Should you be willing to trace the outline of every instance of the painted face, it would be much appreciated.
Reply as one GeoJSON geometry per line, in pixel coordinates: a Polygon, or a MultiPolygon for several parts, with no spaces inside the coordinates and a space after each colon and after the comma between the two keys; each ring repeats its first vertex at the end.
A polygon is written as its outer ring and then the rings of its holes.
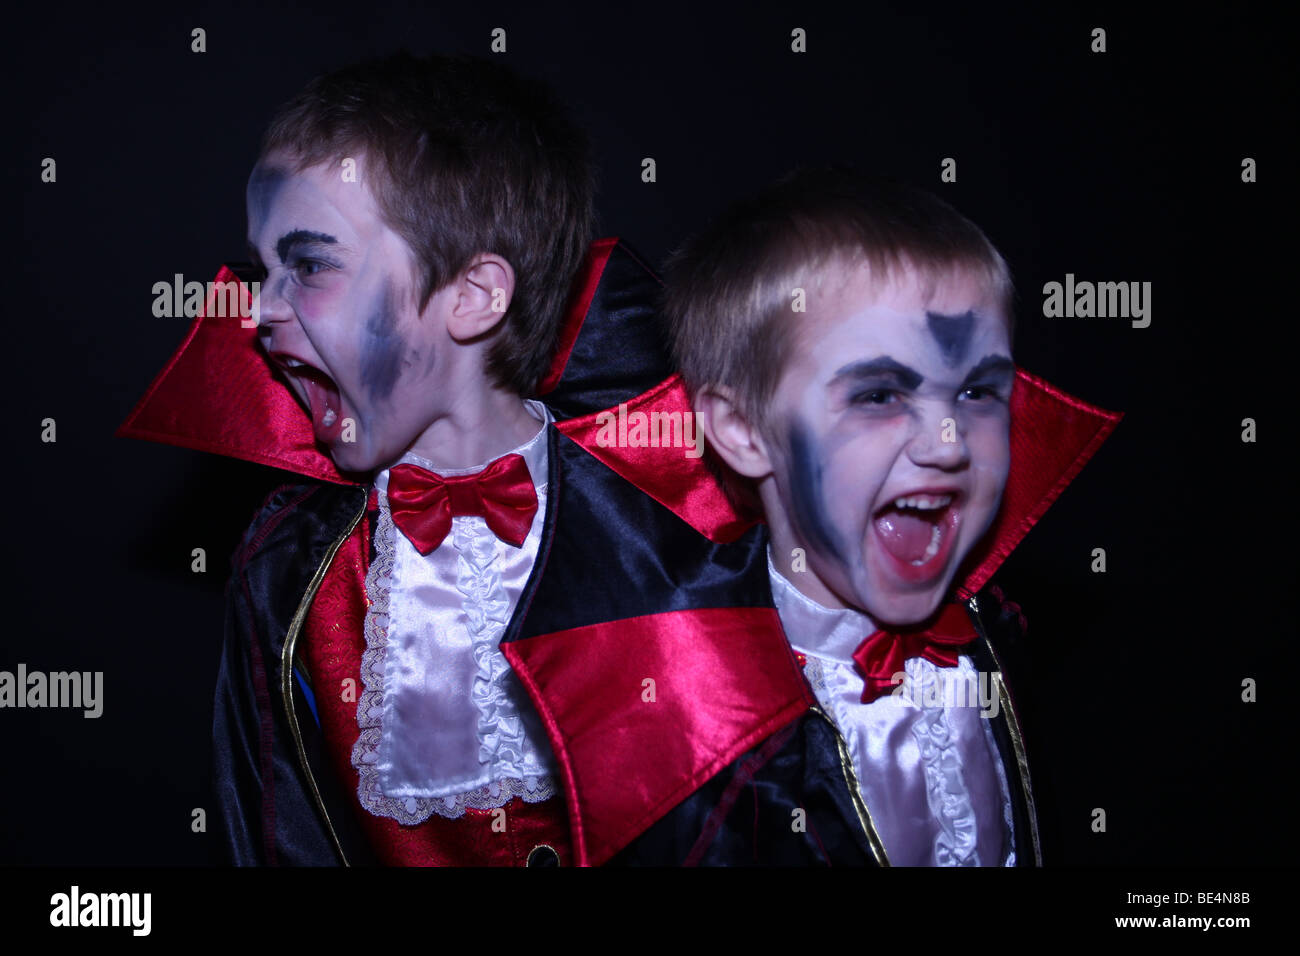
{"type": "Polygon", "coordinates": [[[341,469],[363,472],[385,465],[400,456],[429,425],[437,413],[440,347],[437,324],[422,321],[415,305],[413,258],[405,241],[385,225],[369,192],[358,182],[344,182],[333,165],[312,167],[296,174],[275,157],[268,157],[251,174],[247,191],[250,252],[265,271],[260,298],[259,343],[311,415],[316,438],[341,469]]]}
{"type": "Polygon", "coordinates": [[[858,607],[879,624],[908,625],[926,619],[945,597],[959,564],[990,525],[999,505],[1009,466],[1009,400],[1014,374],[1006,322],[996,303],[976,281],[956,275],[944,280],[927,300],[914,272],[907,270],[885,287],[872,289],[866,267],[831,266],[805,320],[809,323],[775,392],[765,429],[775,488],[765,497],[775,550],[804,548],[809,569],[790,578],[804,593],[827,604],[858,607]]]}

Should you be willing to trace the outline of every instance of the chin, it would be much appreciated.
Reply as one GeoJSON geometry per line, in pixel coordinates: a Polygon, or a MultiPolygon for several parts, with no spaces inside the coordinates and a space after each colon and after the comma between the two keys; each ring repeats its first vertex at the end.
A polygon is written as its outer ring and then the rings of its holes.
{"type": "Polygon", "coordinates": [[[949,597],[955,570],[955,566],[925,584],[904,584],[885,575],[869,572],[866,580],[860,582],[855,589],[856,602],[877,626],[910,627],[921,623],[936,613],[949,597]]]}
{"type": "Polygon", "coordinates": [[[363,473],[371,471],[376,467],[377,456],[372,453],[353,444],[338,442],[329,448],[329,453],[337,468],[342,471],[357,473],[363,473]]]}
{"type": "Polygon", "coordinates": [[[878,627],[885,627],[889,626],[901,628],[910,627],[921,623],[938,611],[946,594],[946,590],[923,595],[890,596],[882,600],[870,601],[864,610],[878,627]]]}

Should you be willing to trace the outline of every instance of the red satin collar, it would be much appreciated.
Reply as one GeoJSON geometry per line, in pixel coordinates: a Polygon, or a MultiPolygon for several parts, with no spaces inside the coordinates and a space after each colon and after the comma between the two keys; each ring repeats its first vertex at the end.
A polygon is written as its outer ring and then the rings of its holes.
{"type": "MultiPolygon", "coordinates": [[[[144,439],[252,461],[318,479],[343,484],[363,482],[367,476],[345,476],[317,446],[309,414],[299,405],[280,373],[274,372],[257,345],[257,327],[243,328],[239,318],[199,317],[195,320],[183,342],[116,433],[120,436],[144,439]]],[[[216,276],[216,282],[239,283],[237,276],[224,265],[216,276]]]]}

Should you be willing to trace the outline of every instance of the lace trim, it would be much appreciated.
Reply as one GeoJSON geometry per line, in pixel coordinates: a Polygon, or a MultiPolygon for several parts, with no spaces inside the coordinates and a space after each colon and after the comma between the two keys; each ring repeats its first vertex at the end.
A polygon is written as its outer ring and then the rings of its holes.
{"type": "Polygon", "coordinates": [[[523,726],[517,709],[506,690],[504,682],[514,676],[498,647],[499,638],[508,624],[508,601],[495,560],[497,538],[485,527],[478,530],[472,522],[460,522],[454,533],[458,562],[457,588],[463,596],[462,605],[467,613],[473,655],[477,668],[470,696],[479,711],[477,731],[480,742],[479,759],[484,765],[522,768],[529,763],[523,726]]]}
{"type": "MultiPolygon", "coordinates": [[[[919,747],[926,779],[927,800],[931,811],[941,828],[935,839],[935,863],[940,866],[979,866],[976,817],[963,777],[960,755],[954,744],[943,704],[934,706],[920,703],[921,717],[912,727],[912,733],[919,747]]],[[[913,697],[913,701],[942,700],[930,686],[939,679],[934,666],[919,662],[921,693],[913,697]]]]}
{"type": "Polygon", "coordinates": [[[829,704],[829,692],[826,686],[824,675],[820,659],[813,654],[805,654],[804,675],[823,709],[834,720],[833,709],[829,704]]]}
{"type": "MultiPolygon", "coordinates": [[[[373,815],[390,818],[404,825],[419,824],[434,814],[447,818],[461,817],[467,809],[490,809],[502,806],[517,796],[530,803],[542,802],[555,795],[554,783],[547,775],[493,781],[469,792],[441,797],[389,797],[381,791],[377,766],[384,709],[384,679],[391,579],[395,558],[394,537],[396,533],[384,494],[379,495],[379,516],[375,533],[376,556],[366,577],[366,593],[371,597],[364,624],[366,646],[361,663],[362,692],[356,712],[360,733],[350,758],[359,775],[358,796],[361,806],[373,815]]],[[[481,745],[480,756],[496,754],[503,745],[516,746],[523,736],[516,712],[513,722],[508,714],[501,713],[508,726],[504,734],[493,734],[482,710],[478,730],[481,740],[486,727],[492,740],[481,745]]],[[[475,701],[479,700],[480,677],[491,681],[494,674],[490,653],[480,656],[479,634],[492,619],[489,612],[471,612],[471,623],[475,628],[475,655],[480,669],[475,681],[475,701]]],[[[463,562],[458,587],[466,577],[463,562]]],[[[499,592],[501,580],[496,572],[494,582],[499,592]]]]}

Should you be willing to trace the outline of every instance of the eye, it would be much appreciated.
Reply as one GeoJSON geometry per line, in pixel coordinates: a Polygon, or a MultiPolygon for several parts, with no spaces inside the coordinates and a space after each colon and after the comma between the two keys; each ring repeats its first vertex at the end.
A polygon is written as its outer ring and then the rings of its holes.
{"type": "Polygon", "coordinates": [[[329,265],[319,260],[304,258],[295,262],[294,269],[301,276],[307,277],[316,275],[316,274],[329,268],[329,265]]]}
{"type": "Polygon", "coordinates": [[[960,393],[959,398],[963,398],[968,401],[1000,400],[1001,396],[997,389],[993,387],[984,385],[969,386],[960,393]]]}
{"type": "Polygon", "coordinates": [[[881,405],[890,404],[898,398],[898,394],[890,389],[877,388],[865,390],[854,395],[850,400],[851,404],[858,405],[881,405]]]}

